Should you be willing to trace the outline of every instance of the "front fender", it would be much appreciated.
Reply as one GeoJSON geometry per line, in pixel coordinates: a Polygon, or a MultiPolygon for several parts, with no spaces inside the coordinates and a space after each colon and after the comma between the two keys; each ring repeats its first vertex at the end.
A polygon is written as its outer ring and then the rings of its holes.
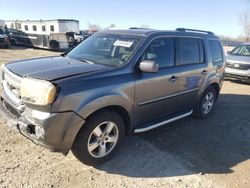
{"type": "Polygon", "coordinates": [[[83,119],[85,119],[98,110],[99,110],[106,107],[114,106],[118,106],[124,108],[131,116],[130,112],[132,111],[133,107],[133,103],[127,98],[123,96],[119,95],[110,95],[106,96],[103,96],[90,101],[85,101],[78,106],[78,110],[77,108],[76,111],[83,119]]]}

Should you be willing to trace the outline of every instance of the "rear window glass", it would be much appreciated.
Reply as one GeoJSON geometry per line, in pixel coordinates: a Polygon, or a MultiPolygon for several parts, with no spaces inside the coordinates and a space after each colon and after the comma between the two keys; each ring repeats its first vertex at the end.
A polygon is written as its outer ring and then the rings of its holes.
{"type": "Polygon", "coordinates": [[[220,42],[216,40],[210,40],[208,41],[211,54],[212,58],[212,62],[218,62],[223,60],[223,54],[220,42]]]}
{"type": "Polygon", "coordinates": [[[179,57],[180,65],[186,65],[191,64],[200,63],[201,59],[203,60],[205,58],[200,58],[200,53],[202,52],[202,57],[203,55],[203,54],[202,50],[200,50],[201,44],[200,39],[192,38],[180,38],[178,39],[179,53],[179,57]]]}

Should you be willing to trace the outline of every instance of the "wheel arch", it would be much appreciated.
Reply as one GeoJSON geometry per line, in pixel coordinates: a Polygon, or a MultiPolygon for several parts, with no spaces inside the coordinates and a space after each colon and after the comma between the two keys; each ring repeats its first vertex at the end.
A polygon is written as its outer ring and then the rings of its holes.
{"type": "Polygon", "coordinates": [[[123,107],[119,105],[108,105],[110,106],[106,106],[98,109],[93,112],[86,117],[86,121],[90,118],[98,113],[101,113],[105,111],[109,111],[114,112],[120,115],[124,121],[125,127],[126,135],[130,135],[131,125],[131,118],[127,110],[123,107]]]}
{"type": "Polygon", "coordinates": [[[214,82],[215,83],[212,83],[209,85],[208,86],[206,89],[210,87],[213,87],[216,93],[216,100],[217,100],[219,95],[220,89],[220,85],[218,83],[214,82]]]}

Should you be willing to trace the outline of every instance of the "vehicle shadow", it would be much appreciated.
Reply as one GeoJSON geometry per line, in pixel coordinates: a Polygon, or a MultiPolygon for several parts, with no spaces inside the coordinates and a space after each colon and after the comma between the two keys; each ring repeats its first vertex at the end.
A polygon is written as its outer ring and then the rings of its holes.
{"type": "Polygon", "coordinates": [[[127,138],[120,152],[113,159],[97,168],[113,174],[119,174],[131,177],[167,177],[185,175],[199,173],[213,173],[217,174],[233,172],[232,167],[250,158],[250,95],[241,95],[221,94],[214,110],[210,117],[204,120],[197,120],[190,117],[186,118],[154,130],[131,137],[127,138]]]}

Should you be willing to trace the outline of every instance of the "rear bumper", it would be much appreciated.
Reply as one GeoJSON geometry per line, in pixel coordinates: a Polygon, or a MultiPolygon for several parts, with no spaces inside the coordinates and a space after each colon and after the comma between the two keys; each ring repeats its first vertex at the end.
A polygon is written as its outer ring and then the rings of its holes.
{"type": "Polygon", "coordinates": [[[31,140],[35,143],[42,146],[47,148],[54,152],[60,152],[65,153],[69,151],[79,130],[84,123],[84,120],[74,112],[52,113],[47,113],[36,111],[26,108],[23,114],[19,118],[15,118],[11,113],[6,106],[4,101],[1,101],[0,108],[0,114],[7,124],[13,129],[20,133],[27,138],[31,140]]]}

